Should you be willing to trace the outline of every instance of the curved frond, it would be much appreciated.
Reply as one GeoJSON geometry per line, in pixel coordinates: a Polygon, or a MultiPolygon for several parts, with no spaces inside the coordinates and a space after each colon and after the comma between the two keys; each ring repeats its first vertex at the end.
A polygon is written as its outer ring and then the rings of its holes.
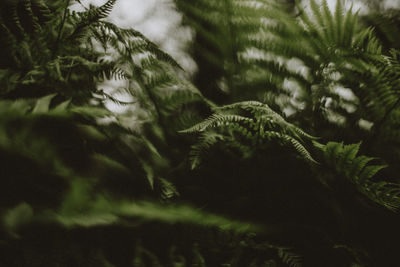
{"type": "Polygon", "coordinates": [[[275,112],[266,104],[256,101],[245,101],[231,104],[219,107],[213,107],[215,113],[208,118],[197,124],[187,129],[179,132],[184,133],[202,133],[201,139],[192,152],[195,156],[195,162],[194,166],[197,166],[198,158],[202,154],[202,150],[208,150],[210,146],[219,141],[226,143],[231,146],[244,149],[243,152],[248,150],[255,149],[258,145],[262,145],[264,140],[276,142],[292,147],[300,157],[312,163],[316,163],[309,151],[305,148],[304,140],[309,141],[316,138],[309,135],[294,125],[284,120],[279,114],[275,112]],[[249,112],[250,116],[240,115],[243,111],[249,112]],[[246,139],[249,143],[243,144],[241,139],[246,139]]]}
{"type": "Polygon", "coordinates": [[[373,201],[391,210],[397,210],[400,206],[400,185],[383,181],[376,181],[375,175],[382,169],[388,167],[384,165],[369,165],[370,161],[374,160],[374,158],[363,156],[357,156],[360,144],[343,145],[343,143],[329,142],[322,149],[327,164],[334,167],[337,173],[344,175],[357,189],[361,193],[373,201]]]}

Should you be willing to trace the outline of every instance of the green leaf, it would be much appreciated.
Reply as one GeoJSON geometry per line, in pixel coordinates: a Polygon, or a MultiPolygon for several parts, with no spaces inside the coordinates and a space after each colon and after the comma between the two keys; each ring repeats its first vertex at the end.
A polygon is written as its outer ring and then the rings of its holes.
{"type": "Polygon", "coordinates": [[[34,114],[41,113],[45,113],[49,111],[49,108],[51,101],[57,94],[50,94],[52,95],[48,95],[39,99],[38,99],[32,112],[34,114]]]}
{"type": "Polygon", "coordinates": [[[59,112],[66,111],[66,110],[71,102],[71,99],[70,99],[68,100],[67,100],[63,102],[56,106],[53,110],[57,112],[59,112]]]}
{"type": "Polygon", "coordinates": [[[371,178],[382,169],[388,167],[385,165],[372,165],[364,168],[362,172],[360,173],[359,178],[360,181],[363,182],[370,179],[371,178]]]}
{"type": "Polygon", "coordinates": [[[104,108],[95,107],[87,106],[74,106],[70,108],[72,112],[78,113],[78,114],[86,116],[93,118],[96,118],[110,116],[114,115],[112,112],[104,108]]]}

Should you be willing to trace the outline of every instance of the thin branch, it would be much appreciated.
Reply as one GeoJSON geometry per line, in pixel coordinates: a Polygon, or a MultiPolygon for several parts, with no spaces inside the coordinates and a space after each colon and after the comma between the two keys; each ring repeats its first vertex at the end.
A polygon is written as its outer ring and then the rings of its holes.
{"type": "Polygon", "coordinates": [[[63,15],[62,21],[59,28],[57,38],[53,48],[52,55],[52,57],[50,58],[54,59],[57,52],[59,43],[61,38],[63,28],[64,28],[65,23],[68,12],[68,8],[71,0],[67,0],[63,15]]]}

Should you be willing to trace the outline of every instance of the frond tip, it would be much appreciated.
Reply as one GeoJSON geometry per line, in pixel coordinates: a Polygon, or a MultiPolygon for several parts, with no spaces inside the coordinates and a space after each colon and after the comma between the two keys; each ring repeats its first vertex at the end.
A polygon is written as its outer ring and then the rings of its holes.
{"type": "Polygon", "coordinates": [[[351,183],[355,185],[358,191],[374,202],[394,211],[398,210],[400,207],[400,186],[399,184],[382,181],[374,181],[375,175],[381,170],[387,167],[386,165],[369,165],[369,162],[375,159],[375,158],[364,156],[357,156],[357,154],[361,143],[346,145],[342,143],[330,142],[321,148],[322,149],[326,163],[334,167],[337,172],[345,176],[351,183]]]}

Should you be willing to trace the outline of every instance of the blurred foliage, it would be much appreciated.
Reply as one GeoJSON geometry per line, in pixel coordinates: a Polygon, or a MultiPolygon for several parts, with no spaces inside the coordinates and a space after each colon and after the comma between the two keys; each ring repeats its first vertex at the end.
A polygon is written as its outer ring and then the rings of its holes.
{"type": "Polygon", "coordinates": [[[326,1],[318,2],[311,0],[306,9],[296,1],[196,0],[175,0],[187,24],[197,33],[192,52],[200,70],[193,81],[185,80],[182,69],[173,58],[135,29],[123,29],[106,20],[117,0],[108,0],[100,7],[92,6],[79,13],[67,9],[74,1],[17,0],[0,2],[0,182],[0,266],[166,266],[170,267],[237,266],[396,266],[400,199],[399,92],[398,10],[388,10],[361,16],[338,0],[334,10],[330,10],[326,1]],[[112,91],[102,90],[100,83],[117,79],[124,85],[112,91]],[[124,112],[114,112],[106,108],[109,103],[126,108],[124,112]],[[125,95],[128,100],[117,98],[118,93],[125,95]]]}

